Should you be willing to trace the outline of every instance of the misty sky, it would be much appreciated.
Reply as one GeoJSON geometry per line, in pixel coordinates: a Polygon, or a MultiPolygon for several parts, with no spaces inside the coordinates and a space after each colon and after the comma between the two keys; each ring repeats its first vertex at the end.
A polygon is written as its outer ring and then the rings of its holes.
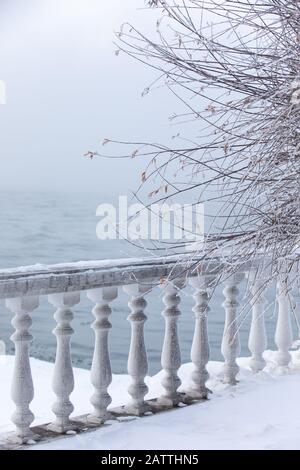
{"type": "Polygon", "coordinates": [[[124,55],[115,56],[114,33],[124,21],[130,20],[144,30],[155,23],[153,13],[138,9],[144,7],[144,0],[0,0],[0,79],[5,80],[7,89],[7,104],[0,107],[0,181],[1,189],[57,189],[90,191],[94,189],[98,192],[120,194],[136,188],[139,182],[141,164],[136,160],[116,161],[102,160],[89,161],[82,156],[86,151],[99,149],[104,138],[135,140],[163,141],[174,132],[168,121],[168,117],[176,108],[176,101],[164,89],[141,99],[142,91],[154,77],[154,72],[124,55]]]}

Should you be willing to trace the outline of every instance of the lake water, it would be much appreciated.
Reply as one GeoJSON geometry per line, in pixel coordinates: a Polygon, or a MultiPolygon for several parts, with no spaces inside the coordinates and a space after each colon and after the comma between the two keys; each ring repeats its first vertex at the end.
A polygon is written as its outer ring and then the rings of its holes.
{"type": "MultiPolygon", "coordinates": [[[[43,192],[6,192],[1,192],[0,205],[0,268],[14,267],[38,263],[48,264],[52,263],[137,256],[145,256],[144,252],[123,241],[101,241],[96,238],[96,228],[97,220],[95,213],[98,204],[106,201],[98,194],[70,194],[43,192]]],[[[130,341],[130,326],[127,320],[129,309],[127,305],[128,298],[120,288],[118,298],[113,304],[113,312],[111,319],[113,327],[110,334],[110,347],[113,373],[125,373],[130,341]]],[[[73,325],[75,332],[72,338],[72,356],[74,365],[85,368],[90,368],[94,341],[93,331],[90,327],[93,317],[91,313],[92,304],[83,293],[81,303],[74,308],[74,317],[73,325]]],[[[32,314],[33,324],[31,329],[34,339],[31,349],[31,356],[54,362],[55,354],[55,338],[51,331],[55,325],[53,318],[54,308],[48,303],[46,298],[41,297],[40,307],[32,314]]],[[[163,341],[164,327],[164,320],[161,314],[163,306],[159,289],[148,295],[147,318],[145,332],[150,372],[155,374],[160,368],[160,353],[163,341]]],[[[223,297],[221,289],[217,289],[213,296],[209,318],[209,334],[212,359],[218,360],[222,358],[220,351],[224,319],[224,312],[222,307],[223,297]]],[[[189,361],[190,350],[194,324],[192,309],[193,301],[189,287],[182,292],[181,310],[182,314],[179,320],[179,329],[182,357],[183,362],[189,361]]],[[[9,339],[13,330],[10,324],[11,315],[1,300],[0,309],[0,340],[5,342],[7,353],[13,353],[13,345],[9,339]]],[[[248,314],[243,320],[240,331],[242,354],[248,354],[247,343],[250,319],[248,314]]],[[[274,308],[271,305],[266,320],[270,347],[274,346],[273,340],[275,327],[274,308]]]]}

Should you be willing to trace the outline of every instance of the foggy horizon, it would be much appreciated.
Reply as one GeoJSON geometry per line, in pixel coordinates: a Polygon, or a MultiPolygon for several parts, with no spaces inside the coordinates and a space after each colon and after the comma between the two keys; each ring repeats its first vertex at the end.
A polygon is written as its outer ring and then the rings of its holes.
{"type": "MultiPolygon", "coordinates": [[[[143,10],[144,0],[132,0],[129,6],[120,0],[114,0],[101,5],[95,0],[44,0],[40,2],[29,0],[25,3],[21,0],[5,1],[1,3],[0,79],[5,81],[7,104],[0,106],[1,135],[0,142],[1,168],[0,190],[18,190],[91,191],[105,194],[113,189],[115,195],[134,191],[140,183],[140,171],[146,161],[130,160],[112,160],[96,158],[92,161],[83,156],[89,150],[100,150],[104,138],[124,140],[165,141],[174,133],[167,118],[177,106],[174,98],[164,89],[153,92],[150,98],[141,96],[143,89],[157,76],[154,72],[124,54],[115,55],[114,34],[123,22],[130,21],[144,28],[152,13],[143,10]]],[[[108,146],[104,150],[113,154],[116,149],[108,146]]]]}

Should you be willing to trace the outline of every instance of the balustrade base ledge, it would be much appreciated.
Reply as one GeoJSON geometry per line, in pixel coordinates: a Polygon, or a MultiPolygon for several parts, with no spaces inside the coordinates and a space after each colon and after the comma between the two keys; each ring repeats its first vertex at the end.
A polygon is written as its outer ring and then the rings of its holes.
{"type": "Polygon", "coordinates": [[[77,422],[69,421],[71,422],[67,425],[61,425],[54,423],[50,423],[48,426],[48,430],[55,433],[60,434],[65,434],[70,431],[74,431],[75,432],[79,431],[79,429],[76,423],[77,422]]]}
{"type": "Polygon", "coordinates": [[[211,394],[213,393],[210,389],[206,388],[203,391],[195,390],[192,389],[187,392],[187,396],[188,396],[192,399],[199,400],[203,400],[208,399],[209,394],[211,394]]]}
{"type": "Polygon", "coordinates": [[[100,417],[96,416],[97,415],[91,414],[87,415],[87,419],[88,423],[89,423],[97,425],[101,425],[103,424],[107,421],[116,419],[114,415],[111,412],[107,411],[104,416],[100,417]]]}
{"type": "Polygon", "coordinates": [[[138,408],[133,405],[131,405],[129,404],[124,406],[124,409],[127,414],[135,416],[140,417],[151,411],[151,406],[146,402],[145,402],[140,406],[138,408]]]}
{"type": "MultiPolygon", "coordinates": [[[[1,435],[0,442],[0,450],[11,450],[24,449],[31,445],[50,442],[50,441],[65,438],[74,437],[73,433],[69,435],[67,431],[76,431],[76,434],[92,431],[103,426],[109,426],[114,424],[114,422],[121,422],[137,419],[136,415],[129,411],[128,406],[125,405],[108,410],[111,417],[103,422],[103,420],[91,419],[91,414],[82,415],[77,417],[73,417],[70,421],[70,429],[66,429],[62,432],[59,432],[57,426],[52,426],[53,423],[48,423],[44,425],[36,426],[31,428],[34,437],[25,443],[20,441],[14,432],[1,435]]],[[[158,399],[145,400],[145,409],[148,408],[141,416],[145,418],[158,413],[170,411],[180,405],[189,406],[206,400],[204,399],[196,399],[187,393],[179,393],[179,402],[177,405],[169,406],[162,405],[158,399]]]]}

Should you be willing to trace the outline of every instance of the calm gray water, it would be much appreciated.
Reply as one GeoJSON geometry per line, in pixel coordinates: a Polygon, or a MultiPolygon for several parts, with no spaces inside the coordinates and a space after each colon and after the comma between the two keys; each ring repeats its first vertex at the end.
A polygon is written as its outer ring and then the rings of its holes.
{"type": "MultiPolygon", "coordinates": [[[[39,263],[49,264],[51,263],[136,256],[146,256],[144,252],[123,241],[98,241],[95,230],[97,222],[95,215],[97,204],[107,201],[99,194],[73,194],[30,192],[6,192],[1,192],[0,205],[0,268],[4,268],[39,263]]],[[[110,336],[110,344],[113,373],[125,373],[130,339],[130,326],[126,318],[129,312],[127,305],[128,298],[120,289],[119,296],[113,305],[113,312],[111,319],[113,326],[110,336]]],[[[74,310],[75,318],[73,322],[75,333],[72,339],[72,355],[74,365],[86,368],[90,367],[93,350],[93,331],[90,327],[93,317],[91,313],[92,304],[82,293],[82,301],[74,310]]],[[[40,308],[33,313],[33,325],[31,330],[34,338],[31,350],[32,356],[54,362],[55,352],[55,338],[51,332],[55,324],[53,317],[53,307],[47,303],[46,299],[41,297],[40,308]]],[[[163,341],[164,323],[161,313],[162,307],[161,293],[157,290],[148,296],[146,339],[150,372],[155,374],[160,368],[160,353],[163,341]]],[[[222,335],[224,314],[221,305],[223,298],[221,289],[217,289],[213,296],[209,321],[209,333],[212,359],[221,360],[220,346],[222,335]]],[[[179,324],[182,358],[184,362],[189,361],[190,347],[193,334],[193,322],[191,289],[187,288],[182,294],[181,313],[179,324]]],[[[8,354],[13,352],[13,345],[9,338],[13,330],[10,324],[11,314],[1,301],[0,308],[0,339],[5,341],[8,354]]],[[[250,319],[248,314],[240,327],[242,354],[248,354],[247,343],[250,319]]],[[[267,316],[267,327],[270,345],[272,348],[275,325],[273,306],[267,316]]]]}

